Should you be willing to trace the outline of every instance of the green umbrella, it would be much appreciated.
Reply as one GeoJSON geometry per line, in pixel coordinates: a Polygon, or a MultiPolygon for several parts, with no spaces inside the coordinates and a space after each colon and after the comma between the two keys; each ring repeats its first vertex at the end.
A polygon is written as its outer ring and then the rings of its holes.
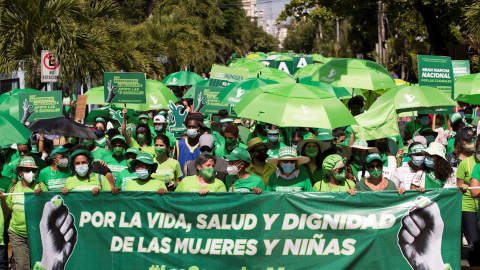
{"type": "Polygon", "coordinates": [[[325,91],[318,91],[317,87],[301,84],[273,84],[260,87],[253,90],[246,96],[233,108],[239,117],[248,118],[273,124],[283,127],[306,127],[325,128],[332,129],[338,127],[351,125],[357,123],[354,118],[345,106],[333,95],[325,91]]]}
{"type": "Polygon", "coordinates": [[[223,89],[217,96],[221,103],[238,103],[241,99],[243,97],[247,94],[252,90],[261,86],[271,84],[278,84],[278,82],[272,80],[264,79],[246,79],[248,80],[239,81],[232,83],[223,89]]]}
{"type": "Polygon", "coordinates": [[[272,68],[265,67],[263,68],[258,70],[257,73],[259,77],[259,78],[273,80],[278,82],[287,84],[291,83],[295,83],[295,80],[290,77],[287,73],[281,70],[276,69],[272,68]]]}
{"type": "MultiPolygon", "coordinates": [[[[153,80],[147,80],[146,87],[146,103],[138,104],[131,103],[127,103],[127,108],[133,109],[137,111],[147,111],[151,110],[168,109],[169,101],[177,102],[178,98],[173,94],[171,90],[161,83],[157,81],[153,80]]],[[[123,104],[113,104],[118,107],[123,107],[123,104]]]]}
{"type": "Polygon", "coordinates": [[[198,86],[208,86],[210,82],[210,79],[204,79],[204,80],[197,82],[195,85],[191,86],[183,96],[183,98],[194,98],[194,94],[197,87],[198,86]]]}
{"type": "Polygon", "coordinates": [[[359,88],[367,90],[371,90],[388,89],[396,86],[395,82],[388,71],[384,67],[377,63],[371,61],[360,59],[345,58],[343,59],[334,59],[323,65],[317,72],[312,75],[312,81],[319,81],[324,83],[328,83],[334,86],[340,86],[348,88],[359,88]]]}
{"type": "Polygon", "coordinates": [[[8,114],[12,117],[17,120],[20,120],[19,115],[19,95],[20,93],[31,92],[38,92],[38,90],[32,89],[19,89],[17,88],[5,93],[1,95],[0,96],[0,113],[8,114]]]}
{"type": "MultiPolygon", "coordinates": [[[[97,117],[103,117],[110,118],[115,120],[119,120],[119,117],[123,118],[123,114],[122,113],[123,107],[119,107],[111,105],[109,105],[104,107],[92,110],[87,116],[85,119],[85,123],[89,123],[94,124],[97,117]]],[[[137,124],[138,120],[136,116],[135,115],[135,111],[131,109],[127,109],[127,115],[129,122],[134,122],[132,123],[137,124]]],[[[118,122],[121,124],[121,121],[118,122]]]]}
{"type": "Polygon", "coordinates": [[[20,143],[27,143],[32,133],[22,124],[16,119],[7,114],[0,113],[0,129],[4,131],[0,133],[0,146],[3,148],[9,147],[15,143],[19,144],[20,143]]]}
{"type": "Polygon", "coordinates": [[[204,79],[201,76],[195,73],[188,71],[180,71],[171,74],[164,78],[165,79],[161,82],[166,86],[179,86],[192,85],[204,79]]]}
{"type": "Polygon", "coordinates": [[[311,77],[309,76],[299,79],[299,83],[301,83],[311,85],[325,90],[336,96],[337,98],[342,99],[348,99],[352,97],[352,91],[354,90],[349,91],[344,87],[336,87],[329,84],[313,81],[311,81],[311,77]]]}
{"type": "Polygon", "coordinates": [[[313,55],[309,55],[313,58],[313,62],[316,63],[321,63],[323,64],[328,62],[332,59],[330,58],[328,58],[323,56],[319,54],[311,54],[313,55]]]}
{"type": "Polygon", "coordinates": [[[293,77],[294,79],[301,78],[305,77],[310,76],[320,69],[321,68],[323,64],[310,64],[306,66],[299,69],[294,73],[293,77]]]}
{"type": "Polygon", "coordinates": [[[455,100],[471,104],[480,105],[480,73],[475,73],[477,74],[472,74],[463,76],[456,79],[454,84],[455,94],[455,100]]]}
{"type": "Polygon", "coordinates": [[[274,60],[276,61],[293,61],[293,58],[289,55],[281,55],[274,60]]]}
{"type": "Polygon", "coordinates": [[[238,62],[238,61],[234,63],[229,65],[230,68],[238,68],[245,69],[251,71],[251,70],[254,71],[264,68],[266,66],[262,63],[257,61],[247,60],[249,61],[242,61],[238,62]]]}
{"type": "Polygon", "coordinates": [[[108,104],[106,102],[105,104],[104,90],[104,86],[98,86],[100,87],[95,87],[88,90],[85,94],[87,96],[87,100],[86,104],[106,105],[108,104]]]}
{"type": "Polygon", "coordinates": [[[410,85],[401,85],[403,86],[398,86],[391,89],[384,94],[375,101],[369,109],[373,109],[393,99],[396,112],[398,113],[422,110],[432,110],[441,109],[458,106],[458,104],[442,91],[436,88],[427,86],[410,85]]]}

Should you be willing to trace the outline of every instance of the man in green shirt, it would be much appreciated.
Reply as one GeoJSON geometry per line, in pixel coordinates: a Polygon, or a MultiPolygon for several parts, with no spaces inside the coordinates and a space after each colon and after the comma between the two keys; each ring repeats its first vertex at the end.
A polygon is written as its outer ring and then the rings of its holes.
{"type": "Polygon", "coordinates": [[[265,188],[262,179],[258,176],[254,174],[246,172],[245,168],[249,166],[251,159],[249,152],[245,149],[238,147],[236,147],[230,154],[224,157],[229,161],[229,165],[227,168],[228,175],[226,178],[226,187],[228,191],[233,192],[252,192],[252,191],[256,194],[260,194],[265,188]]]}
{"type": "Polygon", "coordinates": [[[101,148],[95,144],[95,140],[93,139],[83,139],[82,141],[82,145],[87,146],[89,150],[93,156],[94,160],[94,161],[103,160],[108,156],[110,155],[108,150],[101,148]]]}
{"type": "Polygon", "coordinates": [[[136,158],[139,153],[138,149],[134,148],[129,148],[125,151],[124,155],[126,159],[126,162],[128,167],[122,171],[118,174],[115,183],[115,187],[119,187],[122,189],[120,190],[125,190],[126,187],[129,181],[136,178],[135,170],[131,167],[131,162],[136,158]]]}
{"type": "Polygon", "coordinates": [[[61,146],[59,146],[50,153],[50,157],[52,161],[51,165],[41,170],[39,174],[38,181],[44,183],[49,191],[60,191],[64,186],[66,179],[72,175],[72,173],[68,167],[68,160],[67,155],[68,149],[61,146]]]}
{"type": "Polygon", "coordinates": [[[113,154],[105,157],[104,160],[107,166],[111,171],[115,180],[119,173],[124,170],[128,168],[125,156],[124,155],[124,151],[126,147],[126,142],[124,136],[120,135],[115,135],[111,140],[111,149],[113,154]]]}

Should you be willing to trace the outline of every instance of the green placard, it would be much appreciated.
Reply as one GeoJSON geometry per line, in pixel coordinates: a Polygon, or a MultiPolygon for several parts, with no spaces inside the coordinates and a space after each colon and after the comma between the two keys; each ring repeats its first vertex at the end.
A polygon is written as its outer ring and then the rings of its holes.
{"type": "Polygon", "coordinates": [[[345,192],[323,192],[289,193],[265,192],[259,195],[251,193],[219,193],[211,192],[206,196],[199,196],[198,192],[172,193],[160,196],[155,192],[120,192],[117,196],[106,190],[94,197],[91,192],[72,191],[65,196],[58,192],[42,192],[38,197],[31,192],[25,192],[25,214],[32,265],[40,265],[47,269],[113,269],[166,270],[174,269],[197,270],[202,269],[261,270],[318,269],[436,269],[460,269],[461,203],[462,193],[455,189],[439,189],[424,192],[408,191],[400,197],[396,191],[358,192],[354,197],[345,192]]]}
{"type": "Polygon", "coordinates": [[[62,91],[50,91],[46,92],[31,92],[19,93],[19,117],[22,123],[28,122],[32,122],[38,119],[44,119],[60,117],[62,116],[62,91]]]}
{"type": "Polygon", "coordinates": [[[209,85],[216,87],[224,87],[228,86],[232,82],[244,80],[248,79],[249,72],[247,70],[234,68],[230,68],[218,65],[215,65],[212,67],[210,81],[209,85]]]}
{"type": "Polygon", "coordinates": [[[194,112],[200,112],[208,114],[218,114],[218,111],[222,109],[227,109],[232,116],[232,109],[235,104],[224,103],[220,103],[219,99],[217,98],[218,94],[224,89],[222,87],[206,86],[197,86],[195,90],[194,101],[194,112]]]}
{"type": "Polygon", "coordinates": [[[187,116],[188,112],[184,110],[182,114],[182,110],[184,109],[184,105],[175,105],[175,103],[174,102],[170,100],[169,103],[168,121],[169,123],[169,132],[173,134],[176,139],[181,138],[181,136],[185,133],[186,129],[185,125],[183,124],[187,116]]]}
{"type": "MultiPolygon", "coordinates": [[[[454,97],[454,80],[452,62],[450,57],[440,56],[422,55],[418,55],[419,85],[431,86],[443,91],[444,92],[453,99],[454,97]]],[[[433,111],[423,111],[418,113],[441,114],[449,114],[453,113],[453,108],[449,109],[440,109],[433,111]]]]}
{"type": "Polygon", "coordinates": [[[104,73],[104,97],[106,103],[146,103],[146,80],[145,73],[104,73]]]}
{"type": "Polygon", "coordinates": [[[452,60],[452,64],[453,68],[454,79],[456,79],[462,76],[471,74],[470,73],[470,64],[469,60],[452,60]]]}

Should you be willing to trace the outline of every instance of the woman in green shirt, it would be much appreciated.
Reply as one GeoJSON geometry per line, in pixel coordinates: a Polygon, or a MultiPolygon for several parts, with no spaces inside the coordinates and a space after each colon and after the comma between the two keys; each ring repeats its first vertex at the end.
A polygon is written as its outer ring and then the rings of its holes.
{"type": "Polygon", "coordinates": [[[215,160],[212,156],[205,154],[200,154],[196,159],[194,164],[197,169],[197,175],[187,176],[180,182],[175,191],[178,192],[199,192],[200,196],[205,196],[209,192],[227,192],[226,188],[222,181],[213,177],[214,173],[215,160]]]}
{"type": "Polygon", "coordinates": [[[180,165],[178,161],[174,159],[169,157],[170,149],[170,140],[166,135],[160,134],[154,140],[154,144],[156,156],[155,160],[158,164],[158,168],[154,171],[153,176],[158,179],[162,180],[167,184],[168,190],[172,191],[175,190],[176,183],[178,183],[181,181],[182,173],[180,165]]]}
{"type": "Polygon", "coordinates": [[[228,177],[227,175],[226,180],[226,186],[228,191],[233,192],[253,192],[257,195],[262,193],[265,188],[262,178],[256,175],[246,172],[244,169],[250,165],[251,159],[249,152],[247,150],[240,147],[237,147],[232,150],[230,154],[224,157],[230,162],[227,168],[228,177]]]}
{"type": "Polygon", "coordinates": [[[135,139],[130,136],[127,132],[126,125],[127,127],[127,108],[125,107],[122,112],[123,112],[123,119],[121,131],[123,136],[125,137],[126,143],[129,147],[133,147],[138,149],[142,153],[147,153],[155,157],[155,152],[154,147],[152,143],[151,131],[148,125],[144,124],[139,124],[136,128],[135,139]]]}
{"type": "Polygon", "coordinates": [[[379,153],[373,153],[368,155],[366,161],[369,174],[366,178],[356,183],[355,188],[347,191],[354,196],[356,191],[373,191],[394,190],[398,190],[398,194],[403,194],[406,190],[403,188],[397,188],[394,182],[382,176],[383,169],[383,165],[382,158],[379,153]]]}
{"type": "Polygon", "coordinates": [[[306,156],[310,159],[308,163],[303,164],[299,166],[299,170],[303,172],[308,175],[312,185],[319,181],[323,178],[322,167],[322,155],[320,155],[320,142],[312,133],[304,140],[300,141],[297,145],[297,150],[302,156],[306,156]]]}
{"type": "Polygon", "coordinates": [[[60,191],[64,186],[66,179],[71,176],[72,173],[68,167],[68,160],[67,155],[68,149],[61,146],[59,146],[50,153],[50,158],[52,162],[51,166],[46,167],[39,172],[38,182],[44,183],[49,191],[60,191]]]}
{"type": "MultiPolygon", "coordinates": [[[[17,178],[22,180],[10,186],[9,193],[22,193],[22,195],[10,195],[5,199],[3,193],[0,193],[2,206],[2,210],[7,214],[11,213],[11,218],[8,233],[13,253],[15,257],[16,269],[30,269],[30,255],[27,234],[24,203],[24,197],[23,193],[28,192],[34,192],[37,196],[42,190],[47,191],[46,185],[35,180],[38,167],[37,167],[32,156],[22,156],[17,167],[17,178]]],[[[3,234],[3,227],[1,231],[3,234]]]]}
{"type": "Polygon", "coordinates": [[[308,162],[310,158],[302,156],[297,156],[297,150],[291,146],[281,147],[278,153],[278,158],[268,159],[270,163],[278,168],[277,171],[270,176],[268,183],[266,187],[266,191],[287,192],[298,192],[313,191],[309,177],[298,169],[299,166],[308,162]]]}
{"type": "Polygon", "coordinates": [[[124,154],[125,158],[126,158],[127,168],[119,173],[115,182],[115,187],[119,187],[122,189],[120,190],[125,190],[126,187],[129,181],[136,178],[135,170],[131,167],[131,163],[137,156],[139,154],[138,149],[131,147],[126,150],[124,154]]]}
{"type": "Polygon", "coordinates": [[[345,166],[342,157],[339,155],[334,154],[326,157],[323,162],[322,169],[325,175],[323,179],[317,182],[313,187],[313,191],[336,192],[345,191],[350,190],[355,188],[355,184],[353,181],[346,178],[345,166]]]}
{"type": "Polygon", "coordinates": [[[352,179],[356,182],[360,180],[362,176],[358,173],[365,170],[365,162],[366,158],[369,153],[378,153],[378,149],[374,147],[369,147],[366,141],[360,140],[355,140],[352,146],[348,146],[344,148],[344,153],[348,160],[346,166],[347,170],[346,174],[348,179],[352,179]]]}
{"type": "Polygon", "coordinates": [[[146,153],[141,153],[137,155],[136,159],[132,161],[131,166],[135,170],[136,178],[129,181],[125,189],[127,191],[157,191],[159,195],[164,195],[167,189],[163,180],[157,179],[152,177],[152,174],[158,169],[158,164],[154,161],[152,156],[146,153]]]}

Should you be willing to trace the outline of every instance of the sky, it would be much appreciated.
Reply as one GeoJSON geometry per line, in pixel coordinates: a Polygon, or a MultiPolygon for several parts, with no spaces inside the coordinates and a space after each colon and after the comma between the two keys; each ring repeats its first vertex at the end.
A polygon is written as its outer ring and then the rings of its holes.
{"type": "Polygon", "coordinates": [[[257,9],[261,9],[265,10],[265,14],[267,19],[277,19],[284,6],[290,2],[290,0],[257,0],[257,9]],[[272,13],[270,15],[269,12],[269,6],[270,4],[272,13]]]}

